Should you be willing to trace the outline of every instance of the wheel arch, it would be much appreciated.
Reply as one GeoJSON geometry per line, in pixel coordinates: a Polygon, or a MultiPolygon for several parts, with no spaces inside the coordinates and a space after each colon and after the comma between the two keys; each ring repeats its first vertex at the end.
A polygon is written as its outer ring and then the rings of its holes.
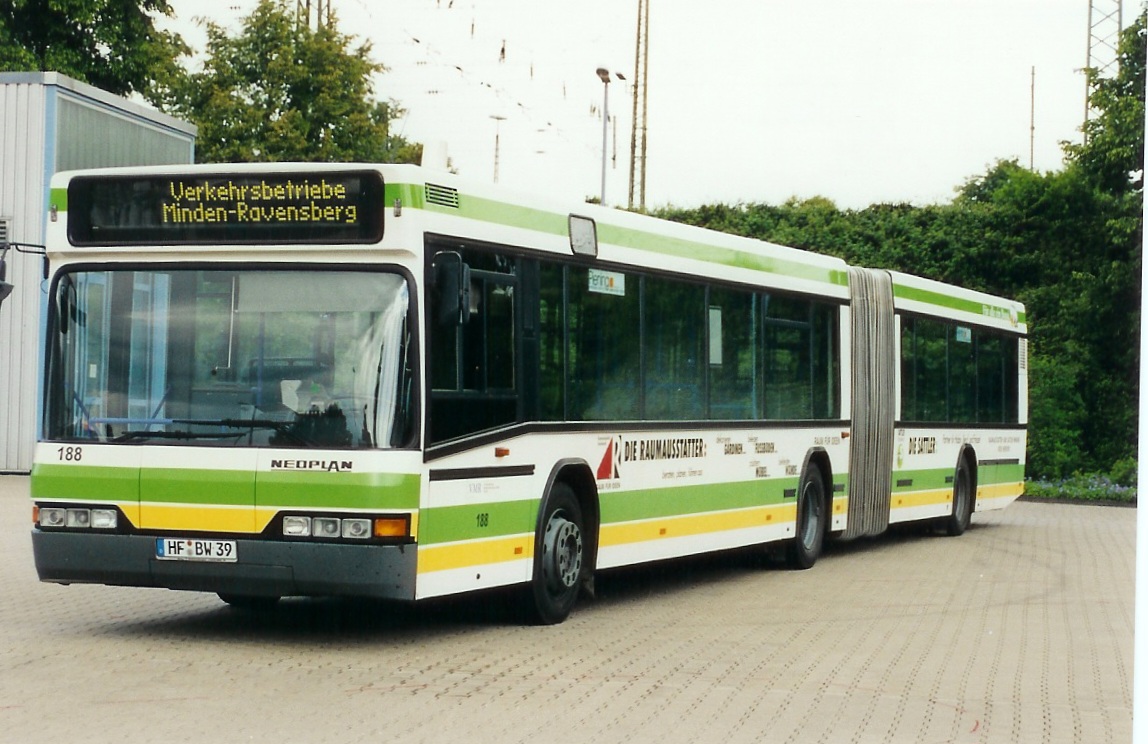
{"type": "Polygon", "coordinates": [[[827,531],[831,531],[833,498],[834,494],[834,482],[830,456],[828,452],[822,447],[813,447],[808,450],[804,459],[801,471],[802,479],[810,467],[816,467],[820,473],[825,489],[826,527],[827,531]]]}
{"type": "Polygon", "coordinates": [[[574,492],[584,519],[585,539],[589,542],[587,551],[588,567],[587,577],[592,578],[597,562],[601,518],[599,495],[593,472],[586,461],[578,458],[566,458],[555,463],[547,479],[536,518],[535,534],[540,536],[545,510],[543,506],[555,484],[560,482],[566,484],[574,492]]]}

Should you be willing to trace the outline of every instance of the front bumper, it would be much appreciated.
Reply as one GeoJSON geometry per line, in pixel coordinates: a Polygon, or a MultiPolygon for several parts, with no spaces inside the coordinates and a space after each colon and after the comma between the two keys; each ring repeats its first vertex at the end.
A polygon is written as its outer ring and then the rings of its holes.
{"type": "Polygon", "coordinates": [[[32,542],[36,568],[41,581],[60,583],[86,583],[163,588],[257,596],[351,596],[403,600],[414,600],[417,552],[415,545],[346,545],[242,539],[236,540],[238,562],[228,563],[157,560],[155,537],[140,535],[118,535],[32,530],[32,542]]]}

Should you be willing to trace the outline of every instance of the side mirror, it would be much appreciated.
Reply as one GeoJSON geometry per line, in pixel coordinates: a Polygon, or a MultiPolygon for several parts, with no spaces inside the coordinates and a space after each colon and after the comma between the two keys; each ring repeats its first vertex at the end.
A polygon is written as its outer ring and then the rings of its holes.
{"type": "Polygon", "coordinates": [[[437,293],[436,318],[440,325],[462,325],[469,322],[471,314],[471,287],[470,268],[457,252],[443,252],[436,255],[434,266],[434,280],[437,293]]]}

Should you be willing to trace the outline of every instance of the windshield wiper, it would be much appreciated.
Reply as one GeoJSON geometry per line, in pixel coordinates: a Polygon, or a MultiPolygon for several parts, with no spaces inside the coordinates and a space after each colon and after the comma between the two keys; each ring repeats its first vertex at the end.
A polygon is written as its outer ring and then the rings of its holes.
{"type": "MultiPolygon", "coordinates": [[[[172,419],[169,423],[188,426],[220,427],[242,429],[271,429],[300,445],[311,445],[309,441],[297,434],[291,427],[292,422],[254,419],[172,419]]],[[[110,441],[121,442],[152,438],[185,440],[202,439],[215,439],[244,436],[244,432],[170,430],[132,430],[121,433],[110,441]]]]}
{"type": "MultiPolygon", "coordinates": [[[[295,422],[266,419],[172,419],[168,423],[187,426],[219,427],[239,429],[273,429],[276,434],[297,445],[309,447],[317,444],[299,433],[295,422]]],[[[244,432],[204,431],[172,430],[165,431],[132,430],[121,433],[110,441],[122,442],[153,438],[185,440],[202,439],[215,439],[244,436],[244,432]]]]}
{"type": "Polygon", "coordinates": [[[220,432],[194,432],[181,430],[165,431],[132,430],[123,432],[109,441],[116,442],[123,442],[135,440],[152,438],[159,439],[183,439],[187,440],[198,439],[213,439],[242,436],[242,433],[220,432]]]}
{"type": "Polygon", "coordinates": [[[294,422],[268,419],[226,419],[204,420],[186,420],[174,419],[173,423],[189,425],[216,426],[245,429],[270,429],[300,445],[310,446],[314,443],[302,436],[295,430],[294,422]]]}

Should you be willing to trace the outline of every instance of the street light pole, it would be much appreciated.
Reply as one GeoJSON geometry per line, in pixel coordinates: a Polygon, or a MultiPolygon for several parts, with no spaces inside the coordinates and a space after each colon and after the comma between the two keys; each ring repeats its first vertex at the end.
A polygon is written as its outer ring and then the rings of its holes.
{"type": "Polygon", "coordinates": [[[604,85],[603,114],[602,147],[601,177],[600,200],[600,204],[605,205],[606,177],[607,148],[609,115],[608,104],[608,92],[610,81],[610,73],[606,68],[600,67],[595,71],[604,85]]]}

